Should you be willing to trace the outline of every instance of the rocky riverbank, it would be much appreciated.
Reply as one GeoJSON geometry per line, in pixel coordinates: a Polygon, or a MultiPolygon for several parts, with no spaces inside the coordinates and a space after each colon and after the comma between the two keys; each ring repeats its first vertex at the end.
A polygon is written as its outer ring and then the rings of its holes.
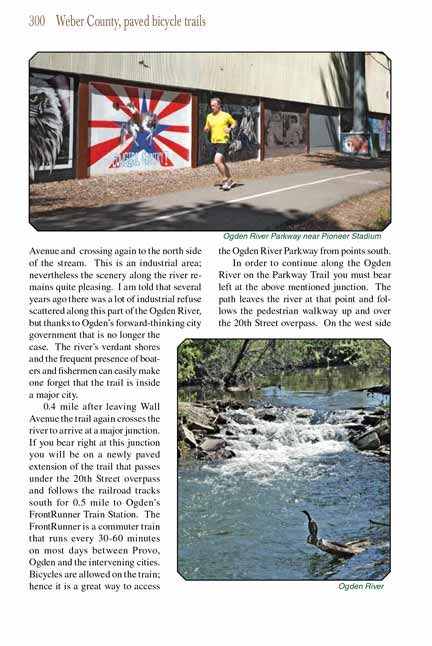
{"type": "Polygon", "coordinates": [[[200,403],[179,402],[178,409],[178,457],[184,457],[192,452],[199,459],[213,459],[235,457],[234,451],[227,449],[227,442],[223,435],[223,427],[228,423],[223,414],[227,409],[234,411],[242,408],[242,404],[234,400],[216,400],[200,403]]]}
{"type": "Polygon", "coordinates": [[[236,457],[236,441],[240,445],[246,438],[252,448],[257,448],[264,442],[268,445],[274,438],[286,444],[312,444],[331,438],[352,443],[357,450],[371,453],[385,461],[390,460],[390,422],[388,408],[378,407],[372,411],[363,409],[352,409],[332,412],[324,416],[318,416],[314,410],[295,407],[278,407],[264,404],[258,401],[240,402],[233,399],[225,399],[194,403],[180,402],[178,408],[178,456],[182,458],[190,456],[203,460],[227,459],[236,457]]]}
{"type": "Polygon", "coordinates": [[[390,437],[391,439],[389,410],[382,407],[378,407],[372,412],[368,412],[357,417],[354,421],[348,423],[345,427],[349,429],[348,439],[361,451],[372,451],[381,457],[386,460],[390,460],[390,437]]]}

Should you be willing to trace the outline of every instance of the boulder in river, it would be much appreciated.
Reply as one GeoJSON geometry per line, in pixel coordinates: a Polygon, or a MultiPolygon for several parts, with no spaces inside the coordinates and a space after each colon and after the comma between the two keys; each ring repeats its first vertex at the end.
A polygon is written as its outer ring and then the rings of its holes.
{"type": "Polygon", "coordinates": [[[232,419],[239,424],[248,424],[252,423],[253,419],[249,414],[237,412],[232,415],[232,419]]]}
{"type": "Polygon", "coordinates": [[[303,409],[297,409],[295,415],[296,413],[296,417],[301,419],[305,419],[309,418],[313,416],[314,412],[313,410],[303,409]]]}
{"type": "Polygon", "coordinates": [[[180,423],[179,425],[178,423],[178,430],[179,438],[185,441],[188,445],[194,447],[195,449],[198,445],[197,441],[193,432],[186,427],[185,425],[180,423]]]}
{"type": "Polygon", "coordinates": [[[380,440],[381,444],[385,444],[386,445],[390,443],[390,428],[389,421],[387,420],[383,420],[378,426],[374,427],[374,429],[378,436],[380,440]]]}
{"type": "Polygon", "coordinates": [[[201,449],[200,447],[196,454],[197,459],[211,461],[223,459],[228,459],[232,458],[236,456],[235,452],[231,448],[222,447],[216,450],[208,451],[201,449]]]}
{"type": "Polygon", "coordinates": [[[200,449],[206,452],[218,451],[219,450],[226,447],[226,441],[222,438],[206,438],[200,445],[200,449]]]}
{"type": "Polygon", "coordinates": [[[381,421],[383,416],[372,413],[370,414],[366,414],[363,418],[363,423],[368,426],[377,426],[381,421]]]}
{"type": "Polygon", "coordinates": [[[277,420],[277,412],[273,409],[269,409],[267,410],[263,410],[258,412],[256,416],[260,419],[264,421],[272,422],[277,420]]]}
{"type": "Polygon", "coordinates": [[[374,430],[370,430],[365,433],[358,435],[354,437],[353,442],[358,449],[363,450],[375,450],[379,448],[381,444],[378,434],[374,430]]]}
{"type": "Polygon", "coordinates": [[[210,433],[214,431],[214,426],[212,425],[208,425],[202,424],[199,422],[195,420],[190,420],[188,423],[189,428],[192,430],[200,431],[208,433],[210,433]]]}
{"type": "Polygon", "coordinates": [[[228,421],[224,415],[220,414],[219,414],[216,419],[215,422],[217,425],[226,425],[228,421]]]}
{"type": "Polygon", "coordinates": [[[388,410],[381,406],[379,406],[374,410],[374,414],[379,415],[388,415],[388,410]]]}
{"type": "Polygon", "coordinates": [[[209,431],[208,429],[212,430],[216,417],[212,409],[208,406],[203,406],[202,404],[198,404],[187,402],[180,402],[178,408],[178,416],[190,429],[193,427],[197,430],[209,431]]]}
{"type": "Polygon", "coordinates": [[[224,400],[217,400],[215,403],[216,409],[217,407],[218,412],[223,412],[227,410],[227,409],[231,409],[236,410],[243,407],[243,406],[242,402],[232,399],[226,399],[224,400]]]}
{"type": "Polygon", "coordinates": [[[357,432],[362,432],[366,431],[366,427],[367,428],[365,424],[357,423],[353,423],[349,422],[351,423],[345,423],[344,425],[345,429],[353,433],[354,434],[357,432]]]}

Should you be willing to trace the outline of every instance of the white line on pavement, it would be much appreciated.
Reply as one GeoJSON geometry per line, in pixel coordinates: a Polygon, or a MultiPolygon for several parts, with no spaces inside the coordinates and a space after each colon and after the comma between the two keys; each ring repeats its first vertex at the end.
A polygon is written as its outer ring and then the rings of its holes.
{"type": "MultiPolygon", "coordinates": [[[[217,203],[172,213],[165,215],[157,216],[146,222],[146,225],[162,220],[166,220],[188,214],[216,208],[227,204],[231,204],[258,198],[270,195],[314,185],[347,178],[354,176],[367,174],[373,172],[372,170],[367,170],[319,180],[277,189],[265,192],[225,201],[221,201],[217,203]]],[[[119,230],[124,230],[135,227],[140,224],[137,220],[133,223],[120,225],[111,229],[112,231],[119,230]]]]}

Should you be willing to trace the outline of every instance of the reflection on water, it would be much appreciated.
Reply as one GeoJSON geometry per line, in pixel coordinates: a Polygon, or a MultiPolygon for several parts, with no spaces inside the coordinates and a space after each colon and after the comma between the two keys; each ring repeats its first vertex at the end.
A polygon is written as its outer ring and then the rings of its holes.
{"type": "MultiPolygon", "coordinates": [[[[389,528],[368,523],[370,519],[389,523],[389,468],[372,454],[361,454],[347,441],[344,423],[347,413],[333,411],[357,408],[370,409],[381,403],[388,403],[388,398],[350,390],[389,381],[384,373],[366,374],[350,369],[302,371],[291,375],[282,383],[278,380],[253,394],[255,400],[280,407],[280,419],[272,422],[256,418],[253,410],[243,410],[240,424],[233,415],[229,420],[229,427],[234,434],[230,441],[237,458],[220,462],[204,463],[192,459],[179,462],[179,570],[187,579],[383,579],[389,568],[389,528]],[[372,544],[368,550],[348,560],[341,560],[321,552],[306,543],[307,528],[302,509],[308,509],[319,524],[319,537],[340,542],[368,537],[372,544]],[[309,409],[309,416],[298,417],[293,405],[309,409]]],[[[205,394],[203,398],[220,396],[214,392],[205,394]]],[[[242,397],[250,401],[251,393],[241,393],[242,397]]]]}
{"type": "MultiPolygon", "coordinates": [[[[272,386],[276,388],[283,388],[284,392],[306,393],[332,393],[340,391],[365,388],[384,383],[388,383],[389,375],[388,370],[363,371],[350,367],[342,368],[325,368],[298,370],[287,373],[280,373],[267,378],[257,385],[261,386],[262,391],[229,393],[229,396],[242,401],[247,401],[254,397],[262,397],[269,393],[273,396],[277,394],[275,390],[271,391],[267,390],[272,386]]],[[[204,387],[191,387],[179,389],[179,400],[184,401],[201,401],[210,399],[227,397],[227,393],[221,389],[202,386],[204,387]]]]}

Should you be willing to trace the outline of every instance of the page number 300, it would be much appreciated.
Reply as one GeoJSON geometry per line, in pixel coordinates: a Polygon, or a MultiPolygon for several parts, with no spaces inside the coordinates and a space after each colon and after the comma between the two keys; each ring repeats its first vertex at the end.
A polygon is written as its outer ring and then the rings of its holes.
{"type": "Polygon", "coordinates": [[[31,27],[36,26],[34,27],[44,26],[45,24],[45,16],[43,15],[30,15],[29,18],[29,26],[31,27]]]}

